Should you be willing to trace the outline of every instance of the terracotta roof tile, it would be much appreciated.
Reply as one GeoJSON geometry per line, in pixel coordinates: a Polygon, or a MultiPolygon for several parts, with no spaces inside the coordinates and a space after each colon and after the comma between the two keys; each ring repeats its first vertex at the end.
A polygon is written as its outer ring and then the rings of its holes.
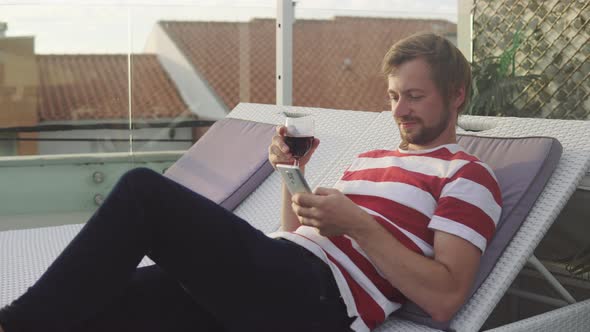
{"type": "MultiPolygon", "coordinates": [[[[336,17],[332,20],[297,20],[294,25],[293,68],[293,105],[377,111],[385,109],[386,83],[380,74],[380,65],[383,56],[393,43],[418,31],[431,31],[443,34],[456,32],[456,24],[444,20],[336,17]]],[[[241,101],[264,103],[275,103],[275,19],[256,19],[246,23],[210,22],[159,22],[222,101],[231,109],[241,101]],[[249,82],[241,87],[248,90],[249,100],[240,100],[240,34],[248,36],[247,55],[249,66],[249,82]]]]}
{"type": "MultiPolygon", "coordinates": [[[[129,101],[128,94],[128,55],[37,55],[39,75],[39,94],[38,111],[41,121],[120,119],[128,118],[129,101]]],[[[149,54],[131,55],[131,78],[133,95],[132,102],[133,117],[143,119],[170,118],[178,116],[189,111],[171,80],[160,64],[156,56],[149,54]]]]}

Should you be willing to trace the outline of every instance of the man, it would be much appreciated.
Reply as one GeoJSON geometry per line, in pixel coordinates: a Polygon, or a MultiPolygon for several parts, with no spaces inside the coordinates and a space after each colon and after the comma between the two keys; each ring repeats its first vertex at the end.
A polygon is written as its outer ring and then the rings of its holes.
{"type": "MultiPolygon", "coordinates": [[[[371,151],[358,156],[333,188],[317,188],[313,194],[290,195],[284,188],[281,231],[267,236],[237,216],[204,197],[151,170],[135,169],[125,174],[93,216],[37,282],[10,305],[0,310],[0,332],[33,331],[190,331],[316,332],[368,331],[377,326],[408,297],[438,320],[449,319],[465,299],[477,269],[480,256],[491,237],[500,214],[501,200],[497,183],[489,168],[455,144],[455,124],[469,94],[469,65],[454,46],[443,38],[432,34],[422,34],[407,38],[394,45],[385,58],[384,68],[388,78],[392,112],[404,141],[399,149],[371,151]],[[146,254],[158,265],[136,269],[137,265],[146,254]]],[[[272,164],[293,162],[283,139],[285,128],[279,128],[269,148],[269,159],[272,164]]],[[[312,153],[299,161],[305,167],[312,153]]]]}
{"type": "MultiPolygon", "coordinates": [[[[496,179],[488,167],[463,151],[456,143],[456,128],[458,115],[467,106],[471,79],[469,64],[457,49],[447,40],[434,34],[417,34],[394,44],[385,57],[383,67],[387,78],[392,114],[399,128],[403,143],[397,151],[376,151],[360,154],[333,189],[317,188],[313,194],[298,194],[291,196],[284,188],[283,193],[282,231],[274,234],[302,245],[330,265],[350,315],[361,316],[354,323],[359,330],[371,329],[381,322],[408,297],[438,321],[449,320],[464,301],[474,279],[481,255],[492,236],[501,211],[501,199],[496,179]]],[[[292,157],[282,139],[285,129],[280,127],[270,149],[270,160],[273,164],[290,162],[292,157]]],[[[303,169],[311,156],[299,162],[303,169]]],[[[312,151],[318,146],[317,140],[312,151]]]]}

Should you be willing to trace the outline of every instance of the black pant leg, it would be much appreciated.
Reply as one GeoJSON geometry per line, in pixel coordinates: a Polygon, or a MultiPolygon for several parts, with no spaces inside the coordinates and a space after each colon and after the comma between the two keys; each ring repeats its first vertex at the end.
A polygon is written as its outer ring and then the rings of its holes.
{"type": "Polygon", "coordinates": [[[35,284],[9,306],[0,311],[0,321],[7,331],[68,331],[81,322],[101,311],[113,298],[122,294],[142,258],[150,251],[157,233],[155,225],[167,221],[150,219],[146,204],[152,211],[158,208],[151,200],[157,200],[160,175],[148,169],[134,169],[122,176],[102,205],[35,284]],[[148,196],[138,194],[146,190],[150,190],[150,201],[142,201],[148,196]]]}
{"type": "Polygon", "coordinates": [[[284,331],[328,331],[346,318],[342,303],[336,298],[325,302],[326,273],[309,264],[309,258],[291,246],[269,238],[233,214],[205,198],[150,170],[136,169],[124,175],[103,205],[33,287],[13,304],[0,319],[7,318],[7,332],[13,332],[10,320],[24,331],[35,331],[41,327],[47,331],[66,331],[102,311],[115,298],[123,293],[139,261],[146,254],[183,287],[197,304],[208,312],[229,331],[277,331],[277,325],[284,331]]]}
{"type": "Polygon", "coordinates": [[[221,324],[214,319],[212,315],[199,306],[195,302],[180,285],[177,281],[171,278],[156,265],[138,268],[122,295],[118,296],[105,306],[103,310],[73,329],[80,332],[128,332],[132,331],[151,332],[192,332],[196,331],[217,332],[223,332],[221,324]]]}

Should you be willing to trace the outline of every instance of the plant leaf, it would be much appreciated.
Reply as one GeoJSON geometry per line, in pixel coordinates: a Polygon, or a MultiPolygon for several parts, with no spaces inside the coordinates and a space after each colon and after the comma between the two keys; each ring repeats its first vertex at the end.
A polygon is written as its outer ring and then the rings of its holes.
{"type": "Polygon", "coordinates": [[[512,104],[512,99],[515,93],[527,85],[536,80],[540,79],[540,75],[524,75],[526,76],[507,77],[497,80],[486,89],[482,91],[477,84],[477,93],[472,100],[472,104],[470,107],[470,114],[475,115],[497,115],[508,111],[507,107],[512,104]]]}

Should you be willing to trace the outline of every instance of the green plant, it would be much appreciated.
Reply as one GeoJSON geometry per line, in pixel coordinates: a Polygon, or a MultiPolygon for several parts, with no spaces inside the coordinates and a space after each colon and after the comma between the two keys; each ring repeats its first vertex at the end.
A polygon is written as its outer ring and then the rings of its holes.
{"type": "Polygon", "coordinates": [[[564,259],[566,263],[566,270],[573,275],[590,281],[590,247],[586,247],[572,257],[564,259]]]}
{"type": "Polygon", "coordinates": [[[540,75],[525,75],[517,76],[515,72],[515,58],[516,52],[520,44],[520,32],[518,29],[513,36],[512,45],[499,56],[484,58],[479,62],[472,62],[472,87],[471,102],[466,113],[473,115],[500,116],[519,116],[519,111],[513,103],[516,93],[520,91],[529,84],[539,79],[540,75]]]}

